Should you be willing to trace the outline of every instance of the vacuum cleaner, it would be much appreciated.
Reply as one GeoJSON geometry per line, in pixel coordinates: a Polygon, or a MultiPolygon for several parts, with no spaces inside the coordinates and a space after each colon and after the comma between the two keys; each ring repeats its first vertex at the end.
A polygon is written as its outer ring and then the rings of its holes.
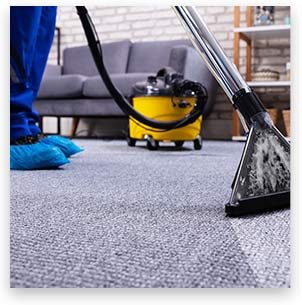
{"type": "MultiPolygon", "coordinates": [[[[156,120],[167,121],[179,120],[190,113],[198,99],[198,104],[202,106],[201,110],[202,112],[207,100],[208,96],[206,88],[202,84],[185,80],[182,74],[178,73],[169,67],[164,67],[158,71],[156,75],[149,75],[146,81],[137,82],[132,88],[131,103],[138,112],[148,117],[156,120]],[[186,84],[186,86],[179,87],[179,84],[186,84]]],[[[128,146],[135,146],[137,140],[142,140],[146,141],[148,150],[157,150],[160,142],[174,142],[176,148],[182,147],[185,141],[192,141],[196,151],[202,148],[201,128],[203,115],[200,115],[194,122],[183,127],[175,129],[164,130],[158,129],[151,129],[150,127],[140,123],[130,117],[129,120],[129,131],[127,137],[128,146]]]]}
{"type": "MultiPolygon", "coordinates": [[[[256,94],[245,82],[234,64],[229,60],[221,47],[195,8],[188,6],[175,6],[173,9],[191,38],[193,44],[224,91],[238,114],[244,129],[248,134],[247,139],[240,162],[233,181],[231,197],[225,208],[226,215],[237,216],[252,213],[283,208],[290,206],[290,144],[275,126],[265,108],[256,94]]],[[[166,130],[183,127],[196,121],[202,113],[202,107],[199,103],[198,99],[191,112],[179,120],[169,122],[165,121],[157,121],[138,113],[113,84],[104,64],[101,45],[95,28],[85,7],[77,6],[77,11],[82,23],[93,58],[100,74],[108,90],[116,102],[125,113],[141,123],[154,128],[166,130]]],[[[186,86],[183,82],[179,87],[186,86]]]]}

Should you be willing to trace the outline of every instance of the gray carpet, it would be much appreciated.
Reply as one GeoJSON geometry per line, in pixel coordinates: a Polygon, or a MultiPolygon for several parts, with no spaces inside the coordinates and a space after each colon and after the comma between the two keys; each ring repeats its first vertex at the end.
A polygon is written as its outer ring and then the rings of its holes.
{"type": "Polygon", "coordinates": [[[85,148],[85,152],[74,157],[69,165],[60,170],[46,170],[26,172],[11,171],[11,287],[275,287],[290,287],[290,211],[286,210],[239,218],[226,218],[224,212],[224,206],[230,195],[230,187],[243,147],[242,143],[206,141],[202,151],[191,150],[191,143],[185,144],[186,149],[176,151],[166,148],[156,152],[149,152],[142,143],[138,148],[130,148],[122,141],[78,140],[77,143],[85,148]]]}

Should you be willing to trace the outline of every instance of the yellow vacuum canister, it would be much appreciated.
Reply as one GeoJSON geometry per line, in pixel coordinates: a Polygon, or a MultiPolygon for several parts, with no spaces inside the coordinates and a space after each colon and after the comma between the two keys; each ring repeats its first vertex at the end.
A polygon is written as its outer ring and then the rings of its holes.
{"type": "MultiPolygon", "coordinates": [[[[171,77],[162,77],[149,76],[147,81],[136,83],[133,87],[132,104],[135,109],[143,115],[157,121],[176,121],[182,119],[191,112],[195,105],[196,101],[196,95],[194,91],[186,89],[184,92],[180,92],[170,85],[171,81],[171,77]]],[[[129,132],[127,140],[129,146],[135,146],[137,140],[146,140],[148,149],[153,150],[157,149],[160,141],[169,142],[174,142],[176,147],[182,147],[185,141],[193,141],[194,145],[194,149],[199,150],[202,148],[202,140],[200,135],[202,120],[202,114],[194,122],[183,127],[167,130],[163,130],[151,128],[129,117],[129,132]]]]}

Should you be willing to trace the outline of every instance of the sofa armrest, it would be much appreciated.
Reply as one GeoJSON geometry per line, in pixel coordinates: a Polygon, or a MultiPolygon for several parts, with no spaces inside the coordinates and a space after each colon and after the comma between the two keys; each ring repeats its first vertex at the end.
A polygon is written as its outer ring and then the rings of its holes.
{"type": "Polygon", "coordinates": [[[52,76],[50,77],[58,76],[62,75],[62,67],[58,65],[48,64],[47,65],[44,72],[43,77],[48,77],[52,76]]]}

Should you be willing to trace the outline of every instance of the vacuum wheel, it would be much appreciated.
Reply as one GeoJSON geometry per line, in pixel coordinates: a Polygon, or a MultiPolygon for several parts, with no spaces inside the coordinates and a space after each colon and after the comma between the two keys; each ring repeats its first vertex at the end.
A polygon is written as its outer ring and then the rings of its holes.
{"type": "Polygon", "coordinates": [[[128,136],[126,139],[127,139],[127,143],[129,147],[134,147],[136,143],[136,140],[128,136]]]}
{"type": "Polygon", "coordinates": [[[126,140],[129,147],[134,147],[136,143],[136,140],[130,137],[130,131],[128,126],[127,131],[127,133],[126,140]]]}
{"type": "Polygon", "coordinates": [[[147,134],[144,138],[147,142],[147,148],[150,150],[157,150],[159,146],[159,145],[158,141],[154,140],[152,136],[148,135],[147,134]]]}
{"type": "Polygon", "coordinates": [[[194,149],[197,150],[201,150],[202,148],[202,138],[199,136],[193,141],[194,145],[194,149]]]}
{"type": "Polygon", "coordinates": [[[183,147],[184,141],[176,141],[174,142],[176,147],[179,148],[183,147]]]}

